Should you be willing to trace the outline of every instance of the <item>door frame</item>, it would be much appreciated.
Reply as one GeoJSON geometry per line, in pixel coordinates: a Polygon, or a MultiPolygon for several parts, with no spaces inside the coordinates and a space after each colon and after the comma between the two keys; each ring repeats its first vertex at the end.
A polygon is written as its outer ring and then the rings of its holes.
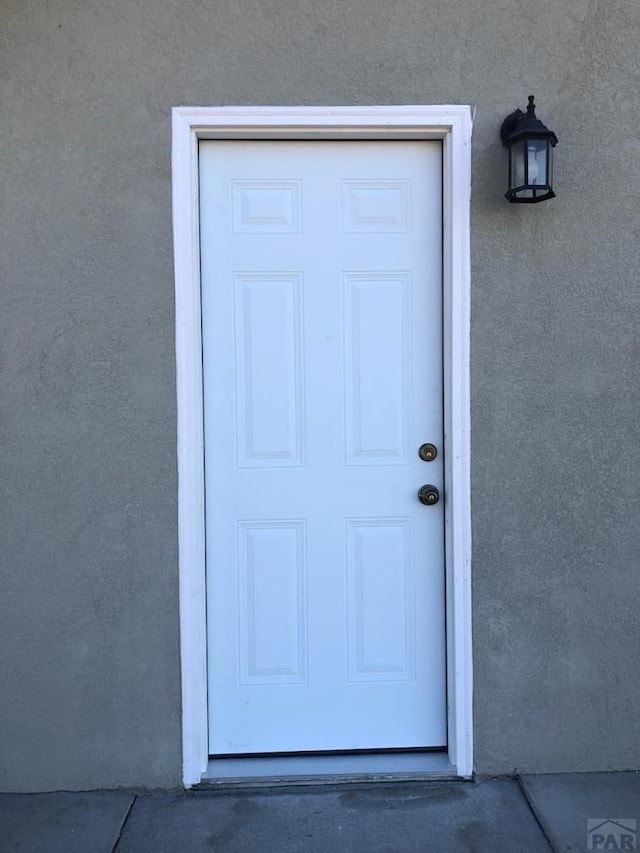
{"type": "Polygon", "coordinates": [[[443,140],[443,304],[445,513],[445,554],[448,757],[458,776],[468,779],[473,773],[471,589],[470,403],[470,209],[472,115],[470,106],[447,106],[305,107],[175,107],[172,111],[172,169],[176,336],[179,602],[182,691],[182,716],[183,784],[187,788],[200,783],[208,764],[207,663],[203,390],[200,278],[198,140],[203,139],[316,139],[443,140]]]}

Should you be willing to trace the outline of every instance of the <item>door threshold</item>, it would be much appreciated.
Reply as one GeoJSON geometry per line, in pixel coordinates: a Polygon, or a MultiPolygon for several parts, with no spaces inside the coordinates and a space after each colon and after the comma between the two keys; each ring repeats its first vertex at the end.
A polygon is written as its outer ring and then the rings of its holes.
{"type": "Polygon", "coordinates": [[[312,755],[217,758],[211,756],[198,788],[210,787],[253,785],[313,785],[356,782],[415,781],[458,779],[459,775],[451,763],[447,751],[437,752],[399,752],[388,754],[312,755]]]}

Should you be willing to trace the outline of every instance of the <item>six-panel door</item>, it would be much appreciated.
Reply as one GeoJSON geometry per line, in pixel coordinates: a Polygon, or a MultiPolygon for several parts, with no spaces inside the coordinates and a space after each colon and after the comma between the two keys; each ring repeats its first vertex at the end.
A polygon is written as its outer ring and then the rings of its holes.
{"type": "Polygon", "coordinates": [[[207,598],[210,753],[221,754],[428,747],[446,744],[443,505],[421,506],[415,494],[425,482],[442,489],[441,143],[419,141],[206,141],[200,143],[200,188],[205,432],[207,598]],[[422,462],[417,451],[424,441],[440,449],[434,462],[422,462]]]}

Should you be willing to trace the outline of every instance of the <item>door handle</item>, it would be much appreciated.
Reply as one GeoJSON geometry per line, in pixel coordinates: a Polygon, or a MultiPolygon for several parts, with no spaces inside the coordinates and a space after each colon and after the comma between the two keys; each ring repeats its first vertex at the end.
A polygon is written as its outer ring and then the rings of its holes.
{"type": "Polygon", "coordinates": [[[428,484],[420,487],[417,494],[418,500],[424,505],[430,506],[438,503],[440,496],[439,490],[433,485],[428,484]]]}

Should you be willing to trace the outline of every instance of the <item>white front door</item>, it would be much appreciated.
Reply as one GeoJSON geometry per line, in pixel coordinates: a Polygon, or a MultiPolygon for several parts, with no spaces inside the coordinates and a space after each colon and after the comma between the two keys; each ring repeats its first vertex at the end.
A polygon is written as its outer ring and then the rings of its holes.
{"type": "Polygon", "coordinates": [[[200,141],[200,230],[203,327],[209,723],[210,754],[229,754],[437,747],[446,745],[443,501],[427,507],[416,499],[419,486],[433,483],[443,494],[441,143],[425,141],[290,141],[200,141]],[[435,461],[422,461],[417,450],[427,441],[439,449],[435,461]]]}

